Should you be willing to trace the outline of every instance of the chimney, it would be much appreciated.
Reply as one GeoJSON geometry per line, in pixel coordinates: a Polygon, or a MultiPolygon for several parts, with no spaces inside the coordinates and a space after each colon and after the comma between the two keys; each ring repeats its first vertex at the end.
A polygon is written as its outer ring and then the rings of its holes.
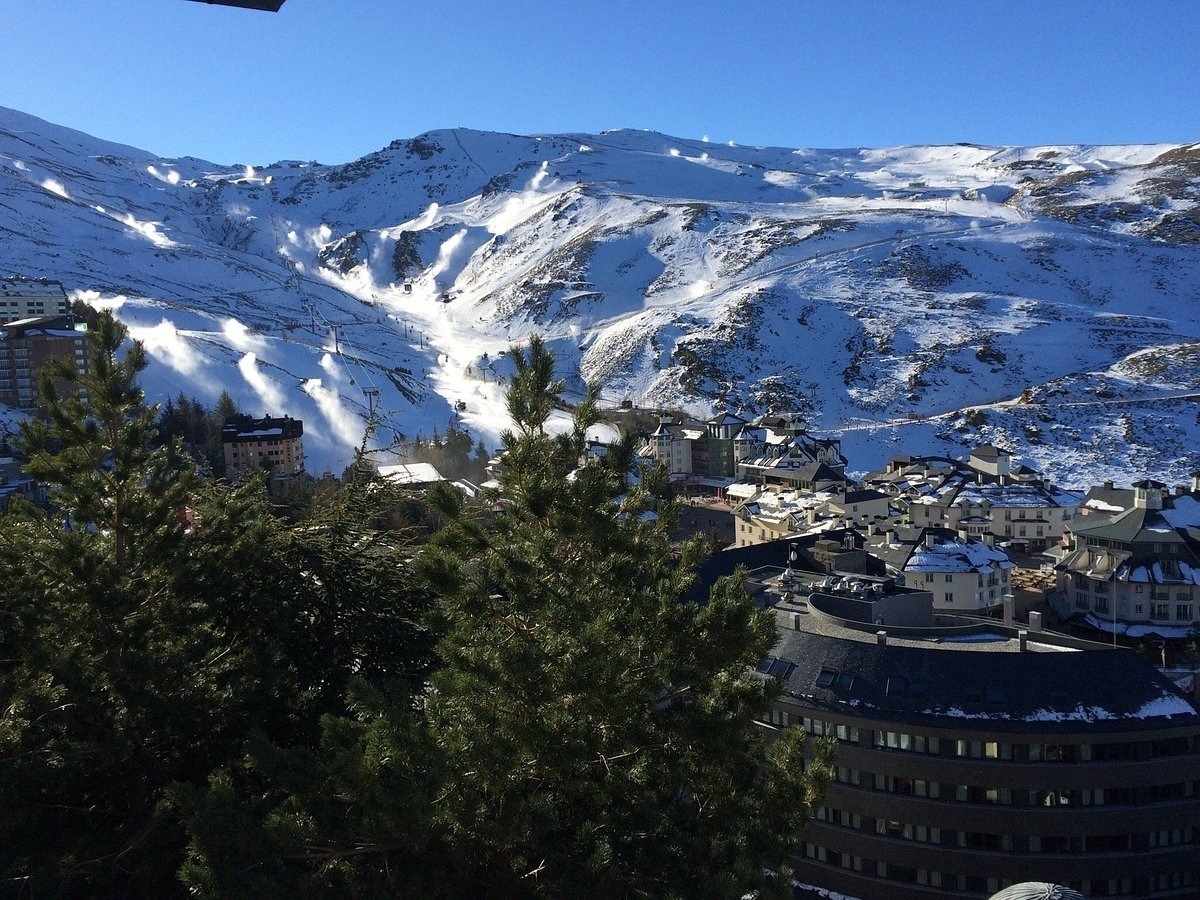
{"type": "Polygon", "coordinates": [[[1024,630],[1020,630],[1018,633],[1019,645],[1019,649],[1023,652],[1027,650],[1028,631],[1024,630]]]}
{"type": "Polygon", "coordinates": [[[1043,629],[1042,618],[1042,613],[1038,611],[1029,611],[1029,630],[1036,632],[1041,632],[1043,629]]]}
{"type": "Polygon", "coordinates": [[[931,549],[936,546],[936,538],[933,532],[926,532],[924,539],[924,545],[927,549],[931,549]]]}
{"type": "Polygon", "coordinates": [[[1177,485],[1175,489],[1176,496],[1183,496],[1187,492],[1187,488],[1183,485],[1177,485]]]}
{"type": "Polygon", "coordinates": [[[1003,624],[1008,627],[1012,627],[1014,620],[1014,596],[1011,594],[1005,594],[1002,599],[1003,605],[1003,624]]]}
{"type": "Polygon", "coordinates": [[[880,630],[876,632],[877,644],[879,646],[886,646],[887,642],[887,630],[880,630]]]}
{"type": "Polygon", "coordinates": [[[1106,480],[1104,483],[1104,488],[1107,490],[1114,490],[1114,482],[1111,480],[1106,480]]]}

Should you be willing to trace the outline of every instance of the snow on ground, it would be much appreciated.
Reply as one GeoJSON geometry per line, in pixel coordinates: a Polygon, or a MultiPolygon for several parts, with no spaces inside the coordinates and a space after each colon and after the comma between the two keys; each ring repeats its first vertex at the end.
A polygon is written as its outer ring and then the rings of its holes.
{"type": "MultiPolygon", "coordinates": [[[[900,452],[958,456],[978,441],[1001,443],[1069,488],[1148,475],[1176,481],[1200,465],[1197,415],[1200,314],[1188,300],[1200,293],[1200,254],[1190,245],[1149,241],[1137,233],[1163,216],[1093,218],[1148,189],[1173,146],[1000,148],[965,145],[849,150],[736,147],[625,129],[604,134],[521,137],[450,128],[402,141],[342,167],[299,162],[228,166],[187,158],[166,160],[0,109],[0,181],[6,205],[25,225],[3,248],[5,270],[62,280],[74,296],[114,308],[151,353],[146,392],[157,401],[184,391],[210,403],[225,388],[249,411],[304,418],[311,470],[344,466],[374,410],[379,445],[461,425],[492,447],[508,424],[503,402],[507,349],[536,332],[546,336],[572,394],[599,378],[606,402],[627,400],[709,415],[718,403],[747,414],[799,411],[818,432],[839,434],[854,470],[873,469],[900,452]]],[[[1165,208],[1186,203],[1183,189],[1165,208]]]]}

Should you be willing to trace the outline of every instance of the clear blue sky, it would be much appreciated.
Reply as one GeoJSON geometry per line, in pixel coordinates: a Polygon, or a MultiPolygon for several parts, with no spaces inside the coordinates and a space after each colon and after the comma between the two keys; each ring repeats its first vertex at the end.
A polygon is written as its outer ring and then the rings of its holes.
{"type": "Polygon", "coordinates": [[[822,148],[968,141],[986,144],[1177,142],[1200,140],[1200,1],[1183,0],[557,0],[289,0],[274,14],[176,0],[3,0],[1,105],[165,156],[192,155],[223,163],[265,164],[284,158],[344,162],[425,130],[459,126],[527,134],[632,127],[724,142],[822,148]]]}

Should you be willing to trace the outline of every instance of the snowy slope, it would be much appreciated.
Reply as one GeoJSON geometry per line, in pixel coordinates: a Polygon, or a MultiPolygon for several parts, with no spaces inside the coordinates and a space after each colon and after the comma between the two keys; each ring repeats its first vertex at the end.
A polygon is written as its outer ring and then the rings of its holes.
{"type": "Polygon", "coordinates": [[[709,413],[720,403],[744,413],[799,409],[822,431],[841,433],[853,469],[870,469],[897,452],[957,454],[979,438],[1005,444],[1067,485],[1151,475],[1175,481],[1199,466],[1196,357],[1200,349],[1200,149],[1189,146],[993,148],[970,145],[833,151],[734,147],[640,132],[525,137],[454,129],[402,140],[346,166],[289,161],[250,166],[156,157],[0,109],[0,271],[60,279],[75,296],[116,309],[154,357],[146,388],[155,400],[182,391],[210,401],[225,387],[250,411],[303,417],[311,469],[340,468],[360,439],[369,407],[379,409],[381,443],[463,423],[491,445],[503,427],[504,350],[535,332],[548,336],[572,387],[599,379],[606,398],[709,413]]]}

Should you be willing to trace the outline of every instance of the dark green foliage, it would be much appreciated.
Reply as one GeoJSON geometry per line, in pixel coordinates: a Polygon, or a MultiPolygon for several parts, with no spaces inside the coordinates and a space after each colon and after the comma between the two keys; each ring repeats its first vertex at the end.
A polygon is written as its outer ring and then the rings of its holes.
{"type": "Polygon", "coordinates": [[[171,882],[180,847],[180,831],[156,812],[159,792],[173,781],[198,778],[237,753],[250,726],[276,729],[294,688],[272,644],[281,605],[274,596],[276,578],[257,564],[275,526],[263,506],[245,491],[215,495],[201,483],[176,442],[156,447],[152,417],[135,382],[146,358],[136,342],[120,354],[125,329],[105,314],[91,336],[92,374],[80,378],[69,365],[44,372],[41,386],[50,421],[26,426],[21,441],[29,473],[49,486],[50,513],[19,503],[0,528],[0,759],[0,868],[37,895],[50,885],[86,894],[141,893],[171,882]],[[55,381],[85,389],[87,401],[57,396],[55,381]]]}
{"type": "Polygon", "coordinates": [[[208,411],[197,398],[187,398],[182,392],[173,400],[169,398],[160,411],[156,426],[160,441],[167,442],[178,439],[195,460],[203,465],[214,475],[220,476],[224,475],[224,457],[222,439],[222,429],[226,419],[240,413],[237,405],[227,391],[222,391],[214,409],[208,411]]]}
{"type": "Polygon", "coordinates": [[[372,479],[373,472],[360,455],[340,489],[309,508],[290,531],[285,566],[302,577],[293,589],[303,598],[308,634],[314,637],[290,653],[298,672],[320,676],[307,681],[305,730],[299,730],[290,742],[256,737],[244,758],[213,775],[206,787],[184,786],[171,795],[189,833],[188,857],[180,876],[196,892],[234,897],[291,896],[376,896],[401,890],[431,897],[450,876],[431,823],[440,777],[434,747],[428,739],[416,697],[428,678],[437,621],[408,569],[413,549],[410,537],[379,522],[410,498],[397,488],[372,479]]]}
{"type": "Polygon", "coordinates": [[[200,479],[177,441],[160,442],[135,380],[146,360],[139,344],[123,347],[124,329],[105,314],[92,334],[92,374],[81,379],[69,370],[47,372],[42,387],[51,420],[27,427],[22,440],[29,472],[49,485],[50,512],[19,504],[0,526],[0,867],[8,880],[3,891],[90,896],[162,896],[183,892],[175,876],[187,845],[181,801],[240,765],[252,734],[264,745],[314,747],[322,737],[321,715],[347,715],[350,681],[357,679],[365,692],[383,685],[421,683],[430,658],[419,593],[397,573],[409,550],[394,539],[357,526],[346,505],[330,504],[326,519],[289,530],[271,514],[261,483],[232,488],[200,479]],[[55,379],[85,388],[87,403],[55,394],[55,379]]]}
{"type": "Polygon", "coordinates": [[[486,525],[460,514],[419,560],[422,571],[442,595],[447,628],[428,706],[430,727],[451,777],[440,814],[479,892],[560,896],[732,896],[759,883],[763,864],[778,865],[820,791],[821,781],[802,775],[799,730],[773,745],[763,769],[764,747],[748,722],[767,705],[775,687],[749,673],[774,641],[773,619],[755,612],[739,581],[723,581],[703,607],[678,602],[701,548],[693,542],[677,560],[669,549],[666,520],[644,518],[653,501],[651,489],[628,481],[631,443],[613,449],[605,461],[576,471],[586,429],[596,418],[594,393],[578,407],[571,431],[553,436],[545,428],[562,385],[553,378],[552,356],[536,337],[525,353],[517,350],[508,407],[518,430],[504,437],[503,507],[486,525]]]}
{"type": "Polygon", "coordinates": [[[455,872],[436,836],[438,832],[431,819],[441,774],[420,718],[407,691],[396,684],[391,691],[379,691],[357,682],[351,695],[352,716],[324,718],[319,747],[284,750],[264,741],[254,742],[242,771],[214,775],[206,790],[180,789],[174,799],[188,813],[189,857],[181,872],[182,881],[200,895],[234,898],[297,897],[454,896],[455,872]]]}
{"type": "Polygon", "coordinates": [[[775,639],[772,619],[755,611],[738,579],[722,581],[703,607],[679,602],[702,548],[693,542],[677,557],[666,540],[670,516],[649,517],[662,487],[660,470],[631,479],[632,441],[611,448],[605,460],[577,469],[586,428],[596,421],[595,394],[587,396],[564,435],[546,427],[559,398],[550,354],[537,338],[517,358],[509,404],[518,430],[504,437],[503,503],[485,510],[446,486],[432,493],[425,521],[449,521],[425,551],[394,524],[412,498],[375,479],[363,460],[288,525],[271,514],[260,482],[233,488],[198,477],[178,440],[161,441],[135,382],[146,358],[106,314],[93,332],[93,373],[80,381],[88,401],[58,397],[54,380],[76,377],[66,370],[48,373],[42,384],[51,421],[25,430],[29,470],[50,485],[51,512],[19,504],[0,526],[0,869],[4,893],[46,896],[372,897],[377,896],[737,896],[760,885],[763,866],[778,868],[829,777],[823,749],[805,771],[799,728],[766,747],[750,724],[778,688],[751,672],[775,639]]]}
{"type": "Polygon", "coordinates": [[[485,468],[488,458],[486,450],[482,443],[474,444],[469,432],[452,427],[443,435],[437,432],[429,439],[418,436],[407,451],[407,459],[413,462],[431,463],[445,478],[452,480],[463,479],[479,482],[486,477],[485,468]]]}

